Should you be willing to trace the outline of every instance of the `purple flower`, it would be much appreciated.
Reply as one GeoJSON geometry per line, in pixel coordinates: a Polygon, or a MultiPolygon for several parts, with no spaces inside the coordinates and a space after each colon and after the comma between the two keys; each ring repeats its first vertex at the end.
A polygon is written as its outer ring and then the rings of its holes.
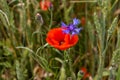
{"type": "Polygon", "coordinates": [[[79,33],[82,29],[83,28],[78,28],[77,25],[80,24],[80,20],[75,18],[73,19],[73,23],[72,23],[68,25],[66,25],[63,21],[61,24],[62,29],[63,27],[63,32],[67,34],[72,34],[72,35],[76,34],[80,34],[79,33]]]}
{"type": "Polygon", "coordinates": [[[80,20],[75,18],[73,20],[73,25],[77,25],[80,24],[80,20]]]}
{"type": "Polygon", "coordinates": [[[62,28],[66,28],[68,26],[63,22],[61,22],[61,26],[62,28]]]}

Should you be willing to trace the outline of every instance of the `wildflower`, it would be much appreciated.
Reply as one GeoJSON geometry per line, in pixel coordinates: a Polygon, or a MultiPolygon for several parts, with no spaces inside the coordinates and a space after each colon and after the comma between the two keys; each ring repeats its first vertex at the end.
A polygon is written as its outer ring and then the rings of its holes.
{"type": "Polygon", "coordinates": [[[71,35],[78,34],[82,28],[79,28],[77,27],[79,23],[80,25],[80,21],[78,19],[74,18],[72,23],[68,25],[66,25],[63,21],[61,24],[62,29],[63,27],[63,32],[67,34],[73,34],[71,35]]]}
{"type": "Polygon", "coordinates": [[[40,3],[40,8],[44,11],[46,11],[51,7],[52,3],[51,4],[50,0],[42,0],[40,3]]]}
{"type": "Polygon", "coordinates": [[[83,80],[86,80],[86,78],[91,78],[91,75],[88,73],[86,68],[84,67],[82,67],[80,71],[83,76],[83,80]]]}
{"type": "Polygon", "coordinates": [[[85,17],[83,17],[82,16],[81,21],[82,26],[85,26],[86,22],[85,17]]]}
{"type": "Polygon", "coordinates": [[[78,41],[78,35],[76,35],[76,34],[72,36],[69,34],[63,33],[62,29],[63,31],[63,28],[55,28],[53,29],[52,29],[48,32],[46,40],[50,45],[60,50],[65,50],[75,45],[78,41]]]}

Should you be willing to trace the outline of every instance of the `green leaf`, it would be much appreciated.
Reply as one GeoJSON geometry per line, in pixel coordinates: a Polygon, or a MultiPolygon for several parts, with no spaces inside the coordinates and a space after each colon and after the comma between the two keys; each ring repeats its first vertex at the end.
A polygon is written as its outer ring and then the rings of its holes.
{"type": "Polygon", "coordinates": [[[16,68],[17,80],[27,80],[25,79],[26,75],[26,71],[27,72],[24,68],[23,66],[22,68],[22,66],[18,60],[16,60],[15,64],[16,62],[16,68]]]}
{"type": "Polygon", "coordinates": [[[108,76],[110,74],[109,70],[104,70],[103,72],[103,76],[108,76]]]}
{"type": "Polygon", "coordinates": [[[59,80],[66,80],[66,75],[64,66],[62,66],[60,70],[60,75],[59,80]]]}
{"type": "Polygon", "coordinates": [[[91,41],[92,47],[95,41],[94,30],[94,28],[90,21],[88,21],[87,26],[89,38],[90,40],[89,39],[90,43],[91,41]]]}
{"type": "Polygon", "coordinates": [[[117,26],[118,17],[115,17],[111,25],[108,30],[107,40],[109,40],[109,39],[114,31],[116,26],[117,26]]]}
{"type": "Polygon", "coordinates": [[[120,80],[120,64],[119,66],[116,78],[116,80],[120,80]]]}
{"type": "Polygon", "coordinates": [[[0,19],[5,27],[8,29],[9,24],[10,26],[7,15],[1,10],[0,11],[0,19]]]}
{"type": "Polygon", "coordinates": [[[116,49],[113,53],[112,57],[111,64],[118,65],[120,65],[120,49],[116,49]]]}
{"type": "Polygon", "coordinates": [[[12,66],[9,62],[5,61],[7,62],[0,62],[0,66],[1,65],[7,68],[11,68],[12,66]]]}
{"type": "Polygon", "coordinates": [[[118,28],[117,33],[117,41],[116,48],[120,48],[120,28],[118,28]]]}

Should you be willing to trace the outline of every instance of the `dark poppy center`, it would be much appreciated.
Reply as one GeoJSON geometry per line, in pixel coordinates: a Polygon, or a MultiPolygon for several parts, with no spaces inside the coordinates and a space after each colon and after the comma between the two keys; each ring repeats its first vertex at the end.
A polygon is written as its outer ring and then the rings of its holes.
{"type": "Polygon", "coordinates": [[[61,45],[65,42],[63,41],[61,41],[60,40],[59,45],[61,45]]]}

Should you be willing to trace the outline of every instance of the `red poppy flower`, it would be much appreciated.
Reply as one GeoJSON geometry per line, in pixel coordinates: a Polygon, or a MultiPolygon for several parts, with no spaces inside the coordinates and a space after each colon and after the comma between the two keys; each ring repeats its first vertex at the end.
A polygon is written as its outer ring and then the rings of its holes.
{"type": "Polygon", "coordinates": [[[74,46],[78,41],[78,35],[73,35],[67,34],[62,31],[64,29],[62,28],[55,28],[53,29],[52,29],[48,32],[46,40],[50,45],[60,50],[65,50],[71,47],[72,46],[74,46]]]}
{"type": "Polygon", "coordinates": [[[81,70],[82,71],[84,76],[83,75],[83,80],[87,80],[85,79],[90,77],[90,74],[88,73],[86,68],[84,67],[82,67],[81,70]]]}
{"type": "Polygon", "coordinates": [[[47,11],[48,9],[51,5],[51,4],[50,0],[42,0],[40,3],[40,7],[43,11],[47,11]]]}

